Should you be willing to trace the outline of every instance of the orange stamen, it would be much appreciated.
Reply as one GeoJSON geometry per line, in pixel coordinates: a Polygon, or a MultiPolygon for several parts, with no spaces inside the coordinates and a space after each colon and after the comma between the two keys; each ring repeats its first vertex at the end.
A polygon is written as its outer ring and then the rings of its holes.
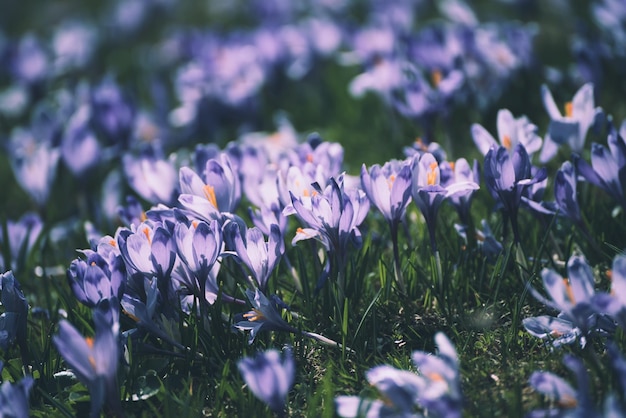
{"type": "Polygon", "coordinates": [[[564,395],[562,399],[558,402],[559,405],[565,408],[575,408],[577,405],[577,400],[570,396],[566,395],[564,395]]]}
{"type": "Polygon", "coordinates": [[[429,170],[430,170],[427,174],[427,184],[430,185],[435,185],[437,180],[437,173],[435,170],[438,166],[439,165],[435,162],[434,162],[430,164],[429,170]]]}
{"type": "Polygon", "coordinates": [[[313,154],[309,153],[310,154],[307,154],[306,158],[307,162],[308,162],[312,163],[314,158],[313,159],[313,154]]]}
{"type": "Polygon", "coordinates": [[[432,373],[427,374],[427,377],[436,382],[445,382],[445,380],[442,375],[436,372],[432,372],[432,373]]]}
{"type": "Polygon", "coordinates": [[[198,221],[194,220],[193,222],[192,220],[192,226],[195,228],[197,228],[198,225],[198,221]]]}
{"type": "Polygon", "coordinates": [[[206,198],[217,210],[218,208],[215,192],[214,187],[209,185],[204,185],[203,190],[206,198]]]}
{"type": "Polygon", "coordinates": [[[265,316],[258,310],[254,307],[250,312],[243,314],[243,317],[247,319],[248,321],[252,322],[265,320],[265,316]]]}
{"type": "Polygon", "coordinates": [[[435,70],[431,72],[431,80],[434,87],[438,87],[441,82],[443,78],[442,72],[438,70],[435,70]]]}
{"type": "Polygon", "coordinates": [[[142,222],[143,222],[147,220],[147,216],[145,212],[143,210],[140,216],[141,223],[142,222]]]}
{"type": "Polygon", "coordinates": [[[142,232],[143,232],[147,239],[149,243],[151,243],[150,230],[148,227],[144,227],[142,232]]]}
{"type": "Polygon", "coordinates": [[[388,179],[388,186],[391,191],[391,189],[392,188],[394,181],[395,183],[396,176],[392,174],[388,179]]]}
{"type": "Polygon", "coordinates": [[[110,239],[112,240],[109,240],[109,245],[110,245],[114,247],[116,247],[117,244],[115,240],[114,239],[110,239]]]}
{"type": "Polygon", "coordinates": [[[455,167],[455,162],[449,162],[449,163],[450,168],[453,172],[455,167]]]}
{"type": "Polygon", "coordinates": [[[565,109],[565,116],[569,118],[571,118],[573,115],[573,103],[571,102],[567,102],[564,107],[565,109]]]}
{"type": "Polygon", "coordinates": [[[91,337],[86,337],[85,340],[87,344],[90,349],[93,349],[94,343],[94,339],[91,337]]]}
{"type": "Polygon", "coordinates": [[[511,149],[512,143],[511,139],[509,135],[503,135],[502,139],[502,143],[505,148],[509,150],[511,149]]]}

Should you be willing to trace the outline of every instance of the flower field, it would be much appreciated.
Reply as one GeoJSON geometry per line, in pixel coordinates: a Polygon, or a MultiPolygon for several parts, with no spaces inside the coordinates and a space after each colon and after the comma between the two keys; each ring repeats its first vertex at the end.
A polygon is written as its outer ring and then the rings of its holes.
{"type": "Polygon", "coordinates": [[[36,1],[7,2],[0,13],[0,240],[0,417],[463,417],[613,417],[626,415],[626,175],[626,5],[619,1],[457,0],[244,0],[195,2],[190,0],[36,1]]]}

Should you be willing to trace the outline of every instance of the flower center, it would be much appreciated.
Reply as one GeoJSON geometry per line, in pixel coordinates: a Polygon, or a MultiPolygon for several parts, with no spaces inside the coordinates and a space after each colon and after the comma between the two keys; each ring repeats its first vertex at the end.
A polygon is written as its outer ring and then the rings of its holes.
{"type": "Polygon", "coordinates": [[[511,139],[509,135],[503,135],[502,140],[502,145],[508,150],[512,149],[511,148],[512,143],[511,139]]]}
{"type": "Polygon", "coordinates": [[[429,167],[429,171],[427,173],[427,185],[435,185],[437,181],[437,174],[436,169],[438,166],[437,162],[432,162],[429,167]]]}
{"type": "Polygon", "coordinates": [[[573,291],[570,283],[568,279],[569,278],[563,278],[563,282],[565,287],[566,293],[567,296],[571,303],[574,304],[576,303],[575,300],[573,291]]]}
{"type": "Polygon", "coordinates": [[[243,317],[250,321],[250,322],[261,321],[265,320],[265,317],[262,312],[261,312],[255,308],[253,308],[252,311],[243,314],[243,317]]]}
{"type": "Polygon", "coordinates": [[[443,76],[441,71],[439,70],[433,70],[431,73],[431,80],[434,87],[438,87],[440,84],[442,80],[443,76]]]}
{"type": "Polygon", "coordinates": [[[573,117],[573,103],[571,102],[566,102],[564,108],[565,106],[565,116],[569,118],[573,117]]]}

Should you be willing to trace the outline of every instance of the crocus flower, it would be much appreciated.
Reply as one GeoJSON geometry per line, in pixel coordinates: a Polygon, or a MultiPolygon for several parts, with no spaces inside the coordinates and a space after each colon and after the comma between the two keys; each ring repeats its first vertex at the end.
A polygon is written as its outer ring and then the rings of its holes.
{"type": "Polygon", "coordinates": [[[358,417],[362,416],[373,417],[419,417],[418,410],[425,411],[425,416],[442,417],[460,417],[462,410],[462,395],[460,385],[460,381],[458,357],[455,348],[449,340],[443,333],[439,332],[434,337],[440,352],[436,355],[420,351],[413,352],[412,356],[413,362],[418,370],[417,374],[409,371],[401,370],[385,365],[375,367],[367,372],[367,380],[381,393],[383,400],[363,399],[357,396],[340,396],[335,399],[337,414],[343,417],[358,417]]]}
{"type": "Polygon", "coordinates": [[[593,299],[593,304],[596,311],[607,314],[616,320],[622,329],[626,330],[626,255],[620,254],[613,259],[612,268],[610,272],[611,282],[611,286],[610,293],[598,292],[593,299]]]}
{"type": "Polygon", "coordinates": [[[265,241],[265,238],[261,230],[255,227],[251,228],[245,228],[243,232],[238,223],[233,222],[225,225],[225,239],[230,249],[235,252],[236,259],[242,263],[247,267],[258,287],[264,291],[267,287],[267,283],[276,266],[285,250],[284,243],[279,229],[277,225],[272,224],[268,242],[265,241]]]}
{"type": "MultiPolygon", "coordinates": [[[[30,416],[29,411],[29,395],[34,383],[34,378],[27,376],[15,383],[11,383],[9,380],[5,380],[0,387],[0,416],[16,418],[27,418],[30,416]]],[[[0,370],[2,370],[2,363],[0,360],[0,370]]]]}
{"type": "MultiPolygon", "coordinates": [[[[465,158],[460,158],[455,161],[441,161],[439,166],[440,170],[440,182],[444,187],[458,183],[473,183],[477,185],[480,183],[480,178],[478,162],[475,160],[471,167],[465,158]]],[[[456,209],[460,219],[463,224],[470,224],[470,210],[471,200],[474,193],[475,189],[470,189],[464,192],[460,192],[450,195],[448,200],[456,209]]]]}
{"type": "Polygon", "coordinates": [[[174,202],[177,189],[177,174],[173,158],[164,159],[157,150],[150,150],[145,152],[138,156],[133,156],[130,154],[124,154],[123,159],[123,165],[125,174],[132,189],[144,199],[154,204],[170,204],[174,202]]]}
{"type": "Polygon", "coordinates": [[[295,371],[293,356],[290,348],[287,348],[282,359],[280,353],[276,350],[268,350],[253,357],[248,357],[241,359],[238,363],[239,370],[245,382],[256,397],[268,405],[277,415],[284,416],[285,400],[290,389],[293,384],[295,371]]]}
{"type": "MultiPolygon", "coordinates": [[[[287,216],[296,214],[307,227],[298,229],[296,235],[292,240],[292,245],[302,240],[315,239],[322,243],[325,249],[333,254],[338,263],[340,271],[345,265],[349,242],[354,243],[358,248],[362,243],[362,237],[358,227],[366,217],[369,209],[369,200],[364,192],[359,189],[348,192],[343,190],[343,179],[341,176],[338,183],[334,178],[330,178],[330,183],[323,191],[316,183],[314,192],[309,195],[297,197],[291,193],[292,205],[285,208],[283,212],[287,216]]],[[[318,290],[323,285],[330,269],[330,259],[328,259],[324,271],[318,282],[318,290]]]]}
{"type": "Polygon", "coordinates": [[[581,346],[585,345],[588,338],[598,334],[612,333],[615,328],[613,321],[605,315],[597,314],[594,309],[593,301],[595,296],[593,272],[582,255],[574,255],[568,261],[567,265],[568,277],[564,278],[553,270],[545,268],[541,271],[544,287],[548,293],[549,299],[543,296],[534,289],[530,291],[538,300],[560,313],[556,319],[549,316],[542,316],[535,318],[527,318],[522,322],[529,333],[540,338],[553,340],[553,345],[557,346],[573,342],[579,335],[581,346]]]}
{"type": "Polygon", "coordinates": [[[247,289],[245,294],[253,307],[252,310],[236,318],[236,322],[233,327],[241,331],[250,331],[248,342],[251,345],[258,333],[263,330],[275,331],[298,332],[297,329],[288,324],[282,317],[278,306],[284,304],[278,297],[274,297],[271,301],[258,289],[253,290],[247,289]]]}
{"type": "Polygon", "coordinates": [[[43,222],[38,214],[30,212],[22,215],[18,221],[8,220],[6,227],[8,236],[4,236],[0,229],[0,242],[5,243],[10,250],[11,259],[5,261],[0,253],[0,270],[12,269],[16,271],[21,270],[24,266],[28,257],[40,235],[43,228],[43,222]]]}
{"type": "Polygon", "coordinates": [[[533,184],[543,180],[547,175],[545,168],[539,170],[532,176],[529,156],[522,144],[518,144],[511,154],[505,147],[491,148],[485,157],[484,177],[489,191],[501,205],[505,215],[511,222],[515,241],[519,242],[520,238],[517,220],[517,216],[524,190],[533,184]]]}
{"type": "Polygon", "coordinates": [[[478,184],[468,181],[453,182],[444,187],[440,182],[440,172],[439,165],[432,154],[427,153],[413,159],[412,166],[412,186],[411,191],[413,200],[420,210],[426,222],[429,234],[431,246],[433,253],[437,252],[435,236],[435,227],[439,208],[444,199],[458,193],[465,193],[479,188],[478,184]]]}
{"type": "Polygon", "coordinates": [[[126,148],[131,135],[133,131],[136,110],[117,83],[111,77],[107,77],[101,83],[94,87],[91,93],[92,122],[97,132],[101,133],[111,144],[117,144],[122,148],[126,148]]]}
{"type": "Polygon", "coordinates": [[[361,171],[361,183],[364,191],[371,202],[383,215],[386,220],[391,224],[397,224],[403,217],[411,198],[411,172],[408,164],[396,161],[391,161],[381,166],[376,164],[371,167],[369,172],[364,164],[361,171]]]}
{"type": "Polygon", "coordinates": [[[102,157],[102,150],[95,134],[89,125],[91,117],[91,108],[86,104],[79,107],[70,118],[65,128],[63,135],[61,146],[62,157],[66,165],[74,175],[79,176],[91,167],[98,163],[102,157]]]}
{"type": "Polygon", "coordinates": [[[92,308],[96,306],[102,301],[106,299],[110,300],[115,298],[116,302],[120,300],[123,292],[126,276],[126,269],[121,255],[114,256],[108,260],[104,258],[96,252],[89,250],[84,250],[83,253],[87,260],[75,259],[71,264],[67,271],[67,277],[71,288],[75,296],[79,301],[87,306],[92,308]]]}
{"type": "Polygon", "coordinates": [[[541,148],[542,141],[541,137],[537,135],[537,126],[530,122],[526,116],[515,118],[508,109],[500,109],[497,115],[497,124],[498,140],[497,142],[485,128],[478,124],[473,124],[471,128],[473,139],[480,152],[484,155],[493,147],[502,146],[511,151],[519,144],[522,144],[530,156],[541,148]]]}
{"type": "Polygon", "coordinates": [[[105,404],[112,414],[121,414],[121,409],[118,386],[116,382],[119,357],[120,353],[117,330],[113,330],[107,318],[98,310],[94,310],[95,337],[83,337],[77,329],[65,320],[60,320],[58,333],[53,337],[53,341],[59,352],[76,376],[89,390],[91,397],[91,417],[98,417],[105,404]]]}
{"type": "Polygon", "coordinates": [[[0,274],[1,286],[1,300],[4,311],[0,316],[0,348],[5,351],[15,342],[17,341],[20,346],[26,345],[26,333],[28,309],[28,304],[22,291],[19,283],[11,271],[0,274]]]}
{"type": "Polygon", "coordinates": [[[9,154],[12,169],[16,179],[20,185],[33,199],[39,205],[44,205],[48,198],[52,184],[56,176],[56,171],[60,154],[60,150],[47,141],[36,138],[34,129],[20,128],[15,128],[11,134],[9,154]]]}
{"type": "Polygon", "coordinates": [[[624,208],[626,208],[626,195],[624,189],[626,182],[626,143],[624,138],[612,127],[608,136],[608,147],[593,142],[591,152],[591,167],[586,161],[579,157],[575,156],[575,163],[577,171],[589,182],[605,191],[613,198],[624,208]]]}
{"type": "Polygon", "coordinates": [[[559,145],[568,144],[572,151],[578,153],[582,151],[587,133],[589,129],[594,123],[596,119],[601,113],[603,109],[594,107],[594,99],[593,86],[590,82],[580,88],[576,93],[572,101],[565,104],[565,113],[561,114],[548,87],[543,85],[541,90],[544,105],[551,119],[548,129],[548,133],[540,157],[540,162],[546,162],[553,158],[557,151],[559,145]]]}
{"type": "Polygon", "coordinates": [[[550,372],[537,371],[532,374],[529,380],[531,387],[551,400],[556,403],[549,410],[534,410],[527,416],[532,417],[559,416],[578,416],[593,417],[600,416],[594,407],[590,396],[589,377],[584,365],[581,360],[571,355],[566,355],[563,360],[564,364],[575,374],[577,382],[577,389],[575,389],[562,378],[550,372]]]}
{"type": "Polygon", "coordinates": [[[222,218],[222,212],[234,212],[241,198],[241,187],[239,177],[232,168],[229,157],[225,154],[221,154],[219,159],[211,159],[207,161],[203,173],[199,175],[188,167],[180,167],[179,176],[181,193],[179,197],[180,203],[199,217],[208,221],[222,218]]]}

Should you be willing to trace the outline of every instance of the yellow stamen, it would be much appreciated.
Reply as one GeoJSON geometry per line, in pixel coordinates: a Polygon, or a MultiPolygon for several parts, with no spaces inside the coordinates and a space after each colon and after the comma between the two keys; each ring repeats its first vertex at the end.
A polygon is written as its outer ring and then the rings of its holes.
{"type": "Polygon", "coordinates": [[[396,178],[396,176],[392,174],[388,179],[388,186],[390,190],[391,190],[396,178]]]}
{"type": "Polygon", "coordinates": [[[427,184],[430,185],[435,185],[437,180],[437,174],[435,170],[438,166],[436,162],[434,162],[430,164],[429,171],[427,174],[427,184]]]}
{"type": "Polygon", "coordinates": [[[511,139],[509,135],[503,135],[502,139],[502,143],[505,148],[509,150],[511,149],[512,143],[511,139]]]}
{"type": "Polygon", "coordinates": [[[439,70],[433,70],[431,73],[431,80],[434,87],[438,87],[441,82],[443,78],[442,72],[439,70]]]}
{"type": "Polygon", "coordinates": [[[565,109],[565,117],[571,118],[573,115],[573,103],[571,102],[567,102],[564,107],[565,109]]]}
{"type": "Polygon", "coordinates": [[[449,163],[450,168],[453,172],[455,167],[455,162],[449,162],[449,163]]]}
{"type": "Polygon", "coordinates": [[[303,192],[303,196],[305,197],[309,197],[310,195],[310,193],[308,189],[304,189],[303,192]]]}
{"type": "Polygon", "coordinates": [[[567,296],[571,303],[574,304],[576,303],[575,300],[573,291],[570,283],[568,279],[567,278],[563,278],[563,282],[565,286],[567,296]]]}
{"type": "Polygon", "coordinates": [[[415,141],[415,144],[417,148],[423,151],[427,151],[428,149],[428,148],[424,143],[422,139],[418,137],[415,141]]]}
{"type": "Polygon", "coordinates": [[[140,221],[143,222],[147,220],[147,216],[145,212],[143,210],[140,216],[140,221]]]}
{"type": "Polygon", "coordinates": [[[254,307],[250,312],[243,314],[243,317],[247,319],[248,321],[252,322],[265,320],[265,316],[258,310],[254,307]]]}
{"type": "Polygon", "coordinates": [[[215,192],[214,187],[209,185],[204,185],[203,190],[208,201],[217,209],[218,209],[218,207],[215,192]]]}

